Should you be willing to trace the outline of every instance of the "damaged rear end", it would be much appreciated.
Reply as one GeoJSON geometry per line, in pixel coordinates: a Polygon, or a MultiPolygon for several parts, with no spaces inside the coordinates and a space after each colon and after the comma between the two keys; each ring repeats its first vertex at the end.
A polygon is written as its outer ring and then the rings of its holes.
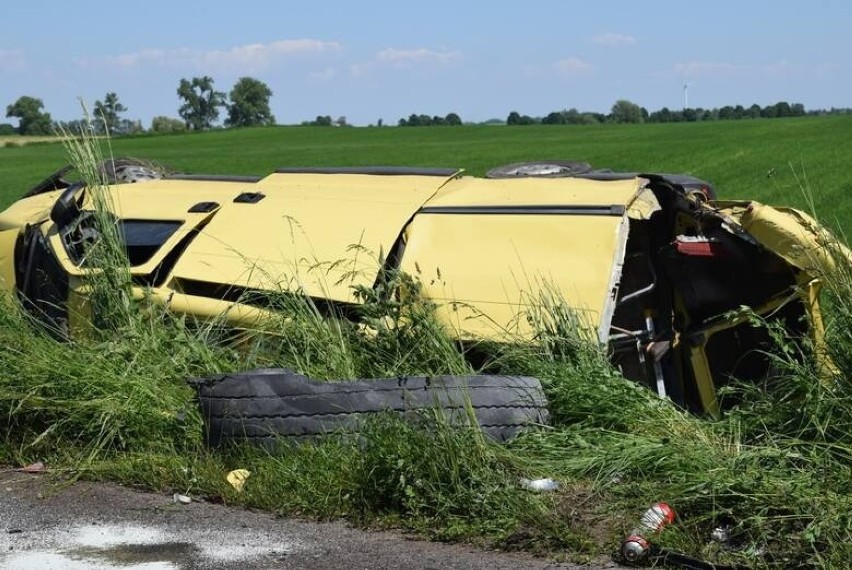
{"type": "Polygon", "coordinates": [[[811,337],[818,349],[822,341],[822,322],[818,306],[819,278],[825,265],[815,261],[825,249],[820,237],[824,234],[810,218],[794,210],[779,210],[753,202],[709,202],[663,177],[650,176],[646,190],[654,194],[651,207],[633,209],[624,270],[611,328],[610,344],[615,360],[626,376],[636,378],[693,411],[717,415],[729,402],[721,402],[717,392],[734,378],[744,381],[759,381],[771,373],[772,353],[777,348],[769,330],[779,326],[791,341],[811,337]]]}
{"type": "Polygon", "coordinates": [[[712,186],[684,175],[625,174],[591,170],[562,177],[548,169],[544,175],[501,176],[496,180],[465,178],[446,184],[415,216],[405,230],[401,269],[421,277],[424,294],[439,305],[439,316],[456,337],[473,342],[519,337],[536,342],[535,304],[555,294],[576,313],[579,323],[594,331],[600,343],[608,346],[614,364],[628,377],[695,412],[717,415],[724,406],[717,392],[734,378],[752,382],[767,376],[774,346],[767,326],[755,326],[756,319],[782,327],[791,339],[810,337],[821,343],[822,326],[817,303],[819,266],[809,260],[820,247],[818,226],[801,213],[748,202],[714,202],[712,186]]]}

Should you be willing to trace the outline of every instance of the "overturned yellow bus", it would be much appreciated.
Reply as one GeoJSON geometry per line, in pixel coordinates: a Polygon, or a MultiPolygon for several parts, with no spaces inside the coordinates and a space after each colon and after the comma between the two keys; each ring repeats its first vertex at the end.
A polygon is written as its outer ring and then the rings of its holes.
{"type": "MultiPolygon", "coordinates": [[[[730,377],[759,378],[767,373],[767,331],[749,325],[743,307],[782,325],[793,335],[820,335],[818,254],[821,230],[802,212],[750,202],[720,202],[708,183],[685,175],[613,172],[567,162],[524,163],[495,169],[485,177],[466,176],[461,170],[388,167],[324,168],[283,168],[263,177],[164,174],[144,162],[114,159],[103,166],[114,217],[124,241],[136,292],[179,312],[205,318],[224,318],[230,325],[243,326],[263,318],[267,309],[251,302],[252,294],[295,288],[324,303],[350,308],[358,303],[352,286],[373,287],[389,268],[420,276],[423,296],[437,304],[438,317],[455,338],[473,341],[523,337],[534,342],[534,332],[523,314],[544,294],[558,294],[596,333],[623,374],[697,412],[718,413],[717,389],[730,377]]],[[[78,298],[85,295],[86,247],[98,238],[90,192],[64,168],[46,179],[0,214],[0,279],[6,289],[16,291],[34,315],[60,330],[74,331],[78,298]]]]}

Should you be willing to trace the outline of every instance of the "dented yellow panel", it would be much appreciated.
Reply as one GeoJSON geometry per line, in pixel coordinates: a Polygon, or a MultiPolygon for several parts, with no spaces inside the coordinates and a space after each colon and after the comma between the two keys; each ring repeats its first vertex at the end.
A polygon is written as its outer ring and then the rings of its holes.
{"type": "Polygon", "coordinates": [[[300,288],[310,295],[346,302],[355,300],[352,285],[372,286],[379,268],[379,255],[388,253],[408,220],[446,179],[438,176],[371,176],[355,174],[274,174],[260,181],[253,190],[265,195],[257,204],[227,202],[187,249],[175,267],[174,276],[179,279],[230,284],[240,287],[290,290],[300,288]]]}
{"type": "Polygon", "coordinates": [[[542,215],[418,214],[406,232],[407,241],[401,269],[420,279],[426,296],[440,303],[439,317],[462,338],[504,340],[507,333],[528,338],[534,332],[526,318],[530,306],[539,304],[540,296],[558,295],[605,339],[608,332],[613,300],[623,260],[627,230],[626,219],[620,216],[542,215]]]}
{"type": "Polygon", "coordinates": [[[798,210],[790,208],[772,207],[755,202],[745,203],[724,203],[721,212],[736,222],[763,246],[777,254],[793,266],[806,272],[808,276],[807,280],[833,269],[835,265],[834,257],[839,254],[851,259],[849,251],[833,237],[810,216],[798,210]]]}
{"type": "Polygon", "coordinates": [[[13,203],[6,209],[0,212],[0,231],[10,230],[14,228],[18,230],[25,225],[34,223],[41,220],[47,220],[52,207],[61,193],[60,191],[39,194],[25,199],[19,200],[13,203]]]}
{"type": "Polygon", "coordinates": [[[14,292],[16,286],[15,269],[15,261],[14,257],[16,241],[20,233],[18,229],[9,229],[0,232],[0,289],[11,292],[14,292]]]}

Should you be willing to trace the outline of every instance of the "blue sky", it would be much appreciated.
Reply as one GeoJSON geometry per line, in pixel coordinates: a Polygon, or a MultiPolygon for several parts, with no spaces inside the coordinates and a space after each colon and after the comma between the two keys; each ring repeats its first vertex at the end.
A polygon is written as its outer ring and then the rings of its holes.
{"type": "Polygon", "coordinates": [[[345,116],[353,124],[392,123],[412,113],[438,115],[456,112],[467,122],[506,117],[511,110],[535,116],[570,107],[607,113],[616,99],[626,98],[651,110],[683,107],[684,83],[688,85],[688,106],[709,108],[732,104],[802,102],[807,108],[852,107],[852,2],[846,0],[795,2],[785,0],[645,1],[496,0],[479,2],[433,0],[429,2],[316,0],[299,2],[243,0],[191,2],[152,0],[130,3],[89,0],[32,0],[6,3],[0,10],[0,104],[6,106],[23,94],[41,98],[54,119],[67,120],[80,117],[80,97],[90,105],[112,90],[128,108],[124,118],[141,119],[146,127],[154,115],[178,116],[177,86],[182,77],[213,76],[217,90],[228,92],[239,77],[253,76],[267,83],[274,92],[270,105],[279,123],[298,123],[320,115],[345,116]]]}

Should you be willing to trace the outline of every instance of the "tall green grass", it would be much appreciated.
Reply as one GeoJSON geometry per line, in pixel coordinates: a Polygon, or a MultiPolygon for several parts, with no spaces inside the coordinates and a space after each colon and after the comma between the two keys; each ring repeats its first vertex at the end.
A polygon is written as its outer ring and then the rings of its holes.
{"type": "MultiPolygon", "coordinates": [[[[274,455],[258,449],[240,448],[214,454],[202,447],[202,424],[187,378],[263,366],[284,366],[323,379],[421,374],[452,374],[476,371],[453,340],[437,324],[430,305],[418,299],[416,282],[404,275],[389,275],[384,291],[360,290],[364,322],[357,324],[323,309],[307,296],[282,292],[266,299],[279,318],[237,334],[213,324],[172,316],[156,305],[130,301],[125,292],[128,276],[120,245],[95,243],[91,260],[98,265],[90,284],[98,334],[60,344],[27,317],[13,298],[0,305],[0,462],[21,463],[37,460],[73,469],[78,476],[111,479],[157,489],[169,489],[288,514],[348,518],[357,523],[402,526],[442,539],[468,539],[564,557],[608,555],[650,502],[665,500],[678,512],[677,522],[656,539],[660,544],[712,561],[755,567],[846,567],[852,539],[852,396],[852,265],[843,255],[825,276],[828,313],[827,344],[835,366],[828,375],[807,343],[777,335],[775,374],[764,385],[735,385],[741,404],[715,423],[692,416],[618,375],[594,340],[584,336],[574,313],[555,298],[544,298],[528,316],[541,342],[475,346],[482,371],[539,376],[550,402],[551,425],[526,434],[507,445],[495,444],[471,426],[452,426],[433,413],[410,423],[392,415],[369,419],[358,440],[335,438],[299,446],[286,444],[274,455]],[[552,476],[561,487],[545,495],[524,489],[520,479],[552,476]],[[243,491],[237,492],[224,481],[225,474],[236,467],[253,472],[243,491]],[[729,527],[732,539],[723,545],[709,540],[712,529],[729,527]]],[[[101,158],[92,150],[81,149],[82,171],[101,158]]],[[[117,238],[107,230],[114,220],[105,214],[103,239],[117,238]]],[[[90,171],[92,189],[101,184],[97,168],[90,171]]]]}

